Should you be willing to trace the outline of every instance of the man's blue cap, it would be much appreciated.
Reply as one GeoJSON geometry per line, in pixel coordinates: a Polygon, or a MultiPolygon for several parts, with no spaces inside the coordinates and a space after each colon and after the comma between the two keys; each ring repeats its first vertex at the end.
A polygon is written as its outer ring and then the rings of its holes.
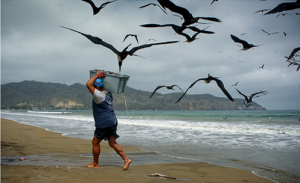
{"type": "Polygon", "coordinates": [[[98,87],[96,86],[100,87],[103,87],[103,80],[98,78],[97,78],[94,84],[94,86],[98,87]]]}

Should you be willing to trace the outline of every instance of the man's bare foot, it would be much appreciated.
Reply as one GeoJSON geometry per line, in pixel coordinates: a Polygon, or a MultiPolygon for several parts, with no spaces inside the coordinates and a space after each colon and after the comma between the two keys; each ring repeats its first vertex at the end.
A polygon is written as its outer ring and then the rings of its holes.
{"type": "Polygon", "coordinates": [[[124,165],[123,170],[127,170],[128,169],[131,162],[131,160],[129,159],[125,159],[124,161],[124,165]]]}
{"type": "Polygon", "coordinates": [[[99,168],[99,164],[89,163],[91,164],[86,164],[86,167],[91,168],[99,168]]]}

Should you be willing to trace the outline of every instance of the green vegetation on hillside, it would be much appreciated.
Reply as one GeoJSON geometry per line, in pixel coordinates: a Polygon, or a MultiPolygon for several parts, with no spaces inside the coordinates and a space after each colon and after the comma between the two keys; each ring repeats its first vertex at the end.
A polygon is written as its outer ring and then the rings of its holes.
{"type": "MultiPolygon", "coordinates": [[[[32,81],[23,81],[18,83],[10,83],[1,85],[1,109],[24,109],[39,110],[37,109],[50,110],[66,109],[73,110],[91,110],[92,106],[91,105],[92,97],[85,85],[77,83],[69,86],[65,84],[53,83],[47,83],[32,81]]],[[[224,97],[215,97],[209,94],[186,95],[179,103],[175,104],[175,103],[182,93],[161,94],[158,92],[150,99],[151,92],[148,92],[134,89],[130,87],[126,87],[124,94],[113,94],[114,98],[114,106],[115,110],[126,110],[125,99],[128,110],[242,110],[246,109],[251,110],[264,110],[264,108],[254,102],[250,107],[246,108],[243,103],[243,99],[235,99],[234,103],[224,97]]]]}

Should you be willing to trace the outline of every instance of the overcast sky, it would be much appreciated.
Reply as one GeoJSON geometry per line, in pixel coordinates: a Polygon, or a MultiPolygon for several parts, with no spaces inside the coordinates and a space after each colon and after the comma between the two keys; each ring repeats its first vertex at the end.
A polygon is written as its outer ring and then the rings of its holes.
{"type": "MultiPolygon", "coordinates": [[[[138,7],[151,3],[159,3],[154,0],[119,0],[109,4],[94,16],[90,4],[79,0],[1,0],[1,84],[31,80],[45,82],[63,83],[70,85],[77,83],[85,84],[89,77],[89,71],[96,68],[108,71],[118,72],[118,65],[117,56],[110,50],[102,46],[94,44],[80,34],[61,28],[63,26],[98,37],[122,51],[128,44],[132,44],[130,49],[140,44],[170,41],[181,41],[174,44],[154,46],[137,51],[135,54],[145,57],[128,56],[123,63],[121,74],[129,74],[128,86],[137,89],[151,92],[159,85],[170,85],[177,84],[185,91],[191,83],[198,79],[207,77],[208,73],[215,77],[220,77],[226,88],[233,98],[243,98],[234,88],[247,95],[263,90],[270,93],[252,100],[269,110],[283,109],[300,109],[300,71],[296,72],[297,66],[288,66],[285,56],[289,56],[293,49],[300,46],[300,14],[300,9],[284,12],[289,13],[284,16],[278,14],[262,15],[266,12],[256,12],[263,9],[271,9],[283,2],[289,2],[293,0],[218,0],[211,5],[212,0],[171,0],[177,5],[187,9],[195,16],[220,18],[221,23],[199,20],[202,24],[192,24],[200,28],[215,32],[215,34],[198,34],[198,39],[191,43],[185,43],[185,37],[176,34],[171,27],[147,28],[138,26],[149,23],[182,25],[183,20],[167,9],[167,14],[163,13],[159,7],[151,6],[142,9],[138,7]],[[232,34],[252,44],[260,46],[241,52],[241,44],[236,43],[230,38],[232,34]],[[139,44],[135,41],[134,37],[129,37],[123,42],[124,37],[128,34],[134,34],[138,35],[139,44]],[[271,35],[264,33],[261,28],[270,33],[279,32],[271,35]],[[231,86],[238,82],[237,86],[231,86]],[[264,68],[259,68],[264,64],[264,68]]],[[[214,82],[207,84],[198,81],[186,94],[203,94],[208,93],[218,97],[226,97],[214,82]]],[[[157,91],[164,94],[174,91],[163,88],[157,91]]],[[[98,6],[107,1],[100,0],[93,1],[98,6]]],[[[192,35],[192,31],[186,29],[185,33],[192,35]]],[[[300,56],[295,58],[300,61],[300,56]]]]}

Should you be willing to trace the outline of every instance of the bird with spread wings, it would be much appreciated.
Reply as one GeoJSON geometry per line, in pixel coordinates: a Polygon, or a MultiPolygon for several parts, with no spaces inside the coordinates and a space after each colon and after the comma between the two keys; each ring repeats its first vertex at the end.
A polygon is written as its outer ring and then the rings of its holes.
{"type": "Polygon", "coordinates": [[[293,10],[299,8],[300,8],[300,0],[295,1],[297,2],[292,2],[282,3],[278,5],[274,8],[268,12],[263,15],[265,15],[277,13],[284,11],[288,11],[293,10]]]}
{"type": "Polygon", "coordinates": [[[128,55],[133,56],[139,56],[134,54],[137,51],[141,49],[150,47],[154,45],[170,44],[180,42],[178,41],[174,41],[162,42],[158,43],[146,44],[135,47],[128,51],[127,52],[128,47],[132,44],[130,44],[121,51],[121,52],[116,49],[115,47],[108,43],[97,37],[82,33],[78,31],[65,27],[61,26],[61,27],[78,33],[84,36],[88,39],[95,44],[101,45],[109,49],[114,52],[117,56],[118,58],[119,72],[121,72],[121,69],[122,63],[128,55]]]}
{"type": "Polygon", "coordinates": [[[96,6],[92,0],[81,0],[83,1],[91,5],[91,6],[93,10],[93,14],[95,15],[99,13],[101,9],[103,9],[106,5],[116,1],[118,0],[110,1],[106,2],[101,5],[100,7],[96,7],[96,6]]]}
{"type": "Polygon", "coordinates": [[[158,89],[165,87],[170,90],[174,90],[173,87],[176,86],[183,92],[183,90],[177,85],[165,86],[167,85],[160,85],[162,86],[157,86],[153,92],[152,93],[149,99],[151,99],[151,98],[158,89]]]}
{"type": "Polygon", "coordinates": [[[234,101],[234,100],[229,93],[225,88],[223,82],[215,77],[212,77],[209,73],[207,78],[202,78],[198,79],[192,83],[184,93],[176,102],[177,104],[187,92],[190,88],[191,88],[199,81],[203,80],[206,82],[204,83],[209,83],[213,80],[214,80],[222,91],[228,98],[229,100],[234,101]]]}

